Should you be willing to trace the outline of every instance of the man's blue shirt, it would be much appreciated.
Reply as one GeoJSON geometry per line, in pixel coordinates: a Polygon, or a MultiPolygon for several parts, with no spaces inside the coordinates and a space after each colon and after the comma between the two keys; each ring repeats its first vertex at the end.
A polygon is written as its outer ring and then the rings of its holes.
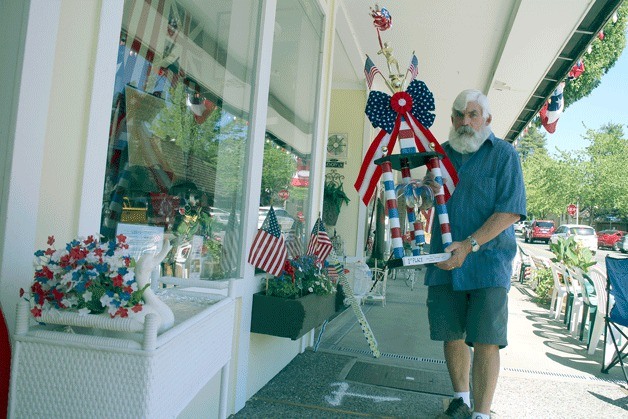
{"type": "MultiPolygon", "coordinates": [[[[446,204],[449,218],[453,241],[462,241],[479,229],[492,214],[498,212],[520,214],[520,220],[526,219],[526,202],[522,171],[518,154],[512,145],[491,134],[474,154],[459,154],[446,143],[442,145],[458,174],[459,181],[454,192],[446,204]]],[[[425,285],[433,285],[452,283],[454,290],[467,290],[492,287],[503,287],[509,290],[512,272],[512,261],[516,254],[516,241],[513,226],[510,226],[488,243],[483,244],[478,252],[469,253],[461,267],[450,271],[445,271],[430,265],[426,272],[425,285]]],[[[443,253],[443,248],[440,227],[436,217],[433,226],[430,245],[430,253],[443,253]]]]}

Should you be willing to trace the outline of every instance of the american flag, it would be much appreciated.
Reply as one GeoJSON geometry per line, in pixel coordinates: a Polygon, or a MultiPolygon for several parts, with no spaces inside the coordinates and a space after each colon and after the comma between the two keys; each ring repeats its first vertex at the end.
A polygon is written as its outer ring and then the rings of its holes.
{"type": "Polygon", "coordinates": [[[313,229],[311,233],[310,240],[306,254],[309,255],[313,255],[317,256],[320,261],[323,263],[329,254],[333,247],[330,239],[324,228],[323,222],[320,217],[319,217],[315,224],[313,229]]]}
{"type": "Polygon", "coordinates": [[[564,105],[563,90],[566,83],[561,82],[552,94],[549,103],[545,103],[540,111],[540,115],[541,123],[548,133],[554,133],[555,131],[558,120],[563,111],[564,105]]]}
{"type": "Polygon", "coordinates": [[[239,247],[240,239],[239,228],[237,228],[236,220],[235,205],[230,214],[225,233],[224,239],[222,244],[221,257],[220,262],[222,270],[225,275],[229,275],[235,270],[238,259],[239,247]]]}
{"type": "Polygon", "coordinates": [[[415,54],[413,54],[408,70],[411,76],[411,79],[415,79],[417,77],[418,73],[418,60],[415,54]]]}
{"type": "Polygon", "coordinates": [[[287,258],[287,249],[273,208],[271,207],[265,220],[255,237],[249,253],[248,262],[254,266],[263,270],[275,276],[279,276],[287,258]]]}
{"type": "Polygon", "coordinates": [[[370,89],[372,85],[375,75],[378,73],[382,74],[381,72],[375,65],[368,55],[367,54],[367,58],[365,62],[365,66],[364,71],[367,83],[368,88],[370,89]]]}
{"type": "Polygon", "coordinates": [[[288,258],[292,259],[296,258],[302,254],[302,248],[301,243],[298,237],[292,229],[285,234],[285,240],[288,254],[288,258]]]}

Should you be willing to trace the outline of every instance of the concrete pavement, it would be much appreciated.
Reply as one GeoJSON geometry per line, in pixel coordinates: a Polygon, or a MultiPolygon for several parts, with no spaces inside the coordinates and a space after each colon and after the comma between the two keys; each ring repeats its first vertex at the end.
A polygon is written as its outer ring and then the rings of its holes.
{"type": "MultiPolygon", "coordinates": [[[[431,418],[440,412],[451,390],[440,342],[432,342],[429,338],[425,300],[427,289],[422,285],[424,271],[419,271],[413,289],[402,273],[388,283],[386,305],[366,303],[363,310],[377,340],[382,357],[374,358],[351,309],[346,310],[327,324],[317,348],[310,348],[298,356],[263,388],[251,398],[233,418],[345,418],[358,416],[401,418],[431,418]]],[[[513,282],[509,300],[509,346],[501,351],[501,371],[492,409],[496,418],[628,418],[628,394],[620,367],[614,367],[609,374],[600,374],[602,342],[594,355],[587,355],[586,342],[571,338],[561,320],[550,319],[548,308],[534,303],[534,293],[528,285],[513,282]]]]}

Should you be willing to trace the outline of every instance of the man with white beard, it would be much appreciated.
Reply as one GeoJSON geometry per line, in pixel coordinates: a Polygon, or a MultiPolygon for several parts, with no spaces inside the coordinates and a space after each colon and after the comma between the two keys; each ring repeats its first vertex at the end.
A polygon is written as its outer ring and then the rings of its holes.
{"type": "Polygon", "coordinates": [[[511,144],[495,137],[490,127],[492,117],[487,97],[478,90],[469,89],[460,93],[452,104],[452,126],[448,142],[442,145],[458,174],[459,182],[446,205],[454,242],[443,250],[439,226],[435,222],[430,247],[431,253],[450,252],[452,258],[428,267],[424,283],[428,286],[427,304],[431,340],[444,341],[444,354],[455,394],[447,410],[437,417],[488,419],[500,368],[499,350],[507,345],[508,294],[512,270],[512,261],[516,253],[516,242],[512,224],[526,218],[526,202],[522,172],[518,154],[511,144]],[[471,408],[471,386],[473,390],[473,412],[471,408]]]}

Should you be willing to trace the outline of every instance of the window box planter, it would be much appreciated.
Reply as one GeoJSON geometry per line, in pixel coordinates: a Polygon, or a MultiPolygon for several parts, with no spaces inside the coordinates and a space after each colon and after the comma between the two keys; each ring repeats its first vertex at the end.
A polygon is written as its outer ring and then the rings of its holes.
{"type": "Polygon", "coordinates": [[[269,296],[261,292],[253,295],[251,332],[289,338],[295,340],[301,337],[311,330],[319,326],[326,320],[335,315],[336,309],[336,294],[322,295],[310,294],[297,299],[293,299],[269,296]]]}

